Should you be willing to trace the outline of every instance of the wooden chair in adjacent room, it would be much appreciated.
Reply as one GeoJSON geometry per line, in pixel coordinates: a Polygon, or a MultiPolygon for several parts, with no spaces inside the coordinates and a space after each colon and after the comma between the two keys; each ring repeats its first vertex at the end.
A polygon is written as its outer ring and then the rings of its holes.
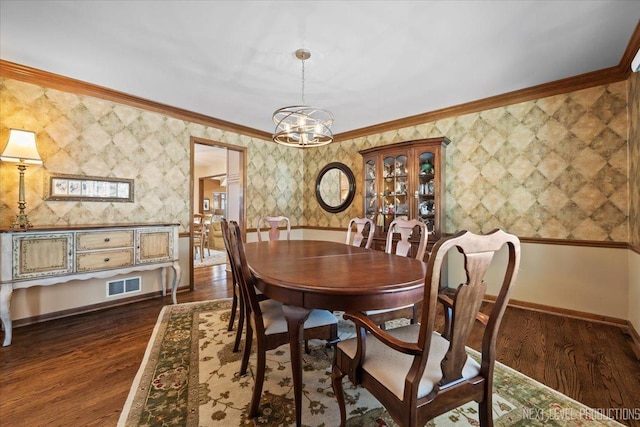
{"type": "Polygon", "coordinates": [[[360,384],[368,390],[382,403],[396,423],[403,427],[423,426],[429,420],[470,401],[478,401],[480,426],[487,427],[492,426],[492,396],[497,334],[508,301],[511,288],[516,279],[520,258],[520,243],[517,237],[499,230],[495,230],[487,235],[478,235],[465,231],[439,241],[435,244],[428,262],[424,293],[424,307],[420,322],[384,331],[361,313],[346,313],[344,317],[355,322],[358,332],[357,337],[337,343],[332,374],[332,385],[338,401],[341,415],[341,426],[345,426],[346,414],[342,380],[346,374],[354,384],[360,384]],[[452,320],[449,336],[441,336],[435,330],[436,307],[438,303],[441,269],[447,254],[452,249],[462,254],[462,277],[467,278],[451,296],[452,320]],[[488,315],[478,316],[487,287],[484,277],[493,262],[494,254],[507,246],[508,256],[506,267],[492,267],[501,274],[502,283],[496,300],[488,315]],[[471,329],[477,319],[485,323],[479,363],[467,355],[466,348],[471,329]]]}
{"type": "Polygon", "coordinates": [[[368,249],[372,244],[375,226],[372,220],[368,218],[351,218],[347,228],[346,245],[363,246],[368,249]],[[353,238],[351,236],[354,226],[356,227],[353,238]]]}
{"type": "Polygon", "coordinates": [[[194,256],[199,256],[201,261],[204,257],[204,252],[206,237],[206,225],[204,222],[202,214],[196,213],[193,217],[193,238],[194,256]]]}
{"type": "Polygon", "coordinates": [[[286,226],[286,233],[287,240],[290,240],[291,229],[290,222],[289,218],[285,216],[263,216],[258,220],[257,227],[257,232],[258,240],[262,241],[261,227],[268,223],[268,235],[270,241],[276,240],[280,240],[280,232],[279,228],[280,224],[284,222],[286,226]]]}
{"type": "MultiPolygon", "coordinates": [[[[255,280],[247,264],[240,228],[235,221],[230,221],[228,225],[232,264],[236,271],[236,276],[244,299],[248,321],[246,327],[246,337],[240,371],[241,376],[246,374],[250,355],[254,331],[256,336],[257,352],[257,362],[254,387],[249,414],[250,419],[257,416],[266,368],[266,351],[270,350],[289,343],[288,328],[281,303],[271,299],[260,301],[256,293],[255,280]]],[[[304,340],[320,339],[332,344],[338,341],[337,326],[338,320],[331,312],[324,310],[312,310],[304,324],[304,340]]]]}
{"type": "Polygon", "coordinates": [[[212,245],[210,243],[210,236],[212,232],[213,214],[203,214],[202,219],[204,226],[204,233],[205,231],[203,247],[207,249],[207,252],[210,257],[210,250],[212,245]]]}
{"type": "MultiPolygon", "coordinates": [[[[425,223],[415,219],[411,220],[407,220],[400,218],[396,218],[389,226],[386,240],[385,249],[385,253],[393,253],[400,256],[410,256],[413,249],[414,253],[414,257],[419,260],[423,260],[426,250],[429,235],[425,223]],[[417,246],[414,250],[410,238],[416,239],[415,233],[419,233],[417,246]],[[399,234],[400,238],[394,247],[393,243],[394,234],[399,234]]],[[[419,314],[418,305],[412,305],[390,309],[374,310],[365,311],[365,314],[375,323],[383,327],[387,321],[403,318],[408,318],[413,323],[419,314]]]]}

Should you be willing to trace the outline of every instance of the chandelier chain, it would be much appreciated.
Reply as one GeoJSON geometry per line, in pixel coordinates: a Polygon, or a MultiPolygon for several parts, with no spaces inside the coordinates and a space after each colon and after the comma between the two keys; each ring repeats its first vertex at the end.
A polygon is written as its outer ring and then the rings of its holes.
{"type": "Polygon", "coordinates": [[[304,59],[300,62],[302,62],[302,104],[305,105],[306,105],[305,100],[305,61],[304,59]]]}

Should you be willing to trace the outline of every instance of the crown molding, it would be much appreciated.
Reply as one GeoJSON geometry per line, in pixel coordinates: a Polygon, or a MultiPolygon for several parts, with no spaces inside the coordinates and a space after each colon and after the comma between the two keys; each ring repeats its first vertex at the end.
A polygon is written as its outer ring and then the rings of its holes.
{"type": "Polygon", "coordinates": [[[166,115],[179,119],[217,128],[223,130],[261,139],[271,140],[271,134],[255,129],[194,112],[160,103],[71,78],[22,65],[0,59],[0,77],[13,79],[71,93],[90,96],[166,115]]]}

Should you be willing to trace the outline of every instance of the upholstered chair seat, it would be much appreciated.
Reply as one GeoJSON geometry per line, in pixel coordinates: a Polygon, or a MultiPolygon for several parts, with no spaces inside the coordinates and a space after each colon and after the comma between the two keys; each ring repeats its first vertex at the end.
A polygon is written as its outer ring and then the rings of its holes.
{"type": "MultiPolygon", "coordinates": [[[[262,311],[262,318],[264,325],[266,335],[272,335],[276,334],[287,333],[288,328],[284,312],[282,308],[282,304],[274,300],[268,299],[259,303],[262,311]]],[[[312,310],[309,315],[304,324],[305,329],[313,328],[337,322],[337,318],[330,312],[325,310],[312,310]]]]}
{"type": "MultiPolygon", "coordinates": [[[[361,368],[377,380],[381,385],[395,394],[401,400],[404,394],[405,380],[414,361],[414,356],[399,352],[384,344],[373,336],[367,334],[366,343],[366,355],[361,368]]],[[[419,399],[430,393],[435,385],[442,379],[442,370],[440,364],[451,343],[436,332],[432,332],[430,355],[425,370],[420,382],[417,398],[419,399]]],[[[420,324],[412,324],[405,327],[387,330],[389,335],[405,342],[417,342],[420,330],[420,324]]],[[[472,357],[468,357],[462,371],[462,378],[470,379],[478,375],[480,371],[480,366],[472,357]]],[[[340,350],[354,360],[357,348],[357,340],[353,338],[337,343],[340,350]]]]}

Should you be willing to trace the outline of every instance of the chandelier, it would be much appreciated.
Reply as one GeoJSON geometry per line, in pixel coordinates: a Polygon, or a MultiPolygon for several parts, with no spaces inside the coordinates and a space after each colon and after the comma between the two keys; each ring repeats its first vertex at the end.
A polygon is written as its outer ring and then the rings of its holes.
{"type": "Polygon", "coordinates": [[[304,148],[308,147],[324,145],[333,142],[333,135],[330,128],[333,122],[333,114],[329,111],[316,108],[305,105],[304,92],[305,80],[304,78],[305,74],[304,61],[310,58],[311,54],[309,50],[302,49],[295,50],[295,56],[302,61],[302,105],[284,107],[277,110],[273,113],[273,120],[276,125],[276,128],[272,138],[274,142],[284,145],[304,148]]]}

